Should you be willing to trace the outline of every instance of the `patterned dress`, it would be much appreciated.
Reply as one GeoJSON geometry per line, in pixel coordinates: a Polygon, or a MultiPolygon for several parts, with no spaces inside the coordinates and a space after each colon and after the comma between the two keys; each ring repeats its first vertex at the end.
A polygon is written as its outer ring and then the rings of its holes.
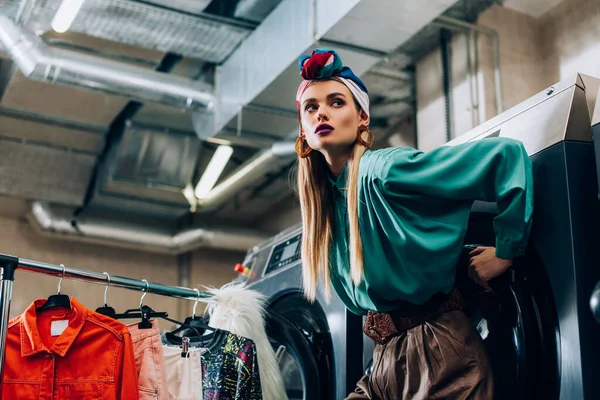
{"type": "MultiPolygon", "coordinates": [[[[193,338],[191,344],[195,350],[201,350],[202,388],[203,400],[262,400],[258,361],[255,344],[252,340],[223,330],[218,330],[211,334],[203,336],[202,341],[193,338]]],[[[168,345],[179,344],[177,338],[168,334],[162,336],[163,344],[168,345]]]]}

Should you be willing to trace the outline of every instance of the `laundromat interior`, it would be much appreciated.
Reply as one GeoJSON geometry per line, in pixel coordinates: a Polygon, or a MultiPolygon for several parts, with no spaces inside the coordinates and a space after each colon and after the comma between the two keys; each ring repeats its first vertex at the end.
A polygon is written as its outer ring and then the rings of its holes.
{"type": "MultiPolygon", "coordinates": [[[[298,59],[318,48],[335,52],[368,89],[373,153],[387,148],[411,148],[425,153],[504,138],[521,143],[531,166],[533,211],[528,239],[510,267],[484,287],[472,280],[469,251],[480,246],[495,246],[501,202],[474,198],[465,222],[454,279],[466,302],[461,307],[481,341],[491,367],[494,399],[598,400],[600,391],[600,0],[0,0],[0,342],[1,400],[112,399],[332,400],[353,399],[484,399],[479,395],[422,395],[432,376],[422,369],[413,394],[406,386],[403,396],[390,394],[410,374],[407,368],[375,394],[349,398],[363,375],[381,373],[378,346],[367,333],[367,317],[351,311],[333,289],[329,299],[321,275],[313,302],[303,294],[303,226],[298,187],[300,112],[296,96],[302,80],[298,59]]],[[[468,385],[460,373],[441,385],[468,385]]],[[[308,240],[316,247],[329,242],[325,236],[308,240]]]]}

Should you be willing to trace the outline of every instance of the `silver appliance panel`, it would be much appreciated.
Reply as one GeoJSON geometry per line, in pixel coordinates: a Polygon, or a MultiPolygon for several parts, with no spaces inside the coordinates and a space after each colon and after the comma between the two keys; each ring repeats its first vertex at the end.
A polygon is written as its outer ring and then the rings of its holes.
{"type": "Polygon", "coordinates": [[[494,136],[507,137],[520,140],[524,145],[529,155],[531,156],[563,140],[592,142],[591,125],[591,114],[595,106],[600,80],[586,75],[578,74],[574,78],[566,79],[524,101],[510,109],[447,143],[445,145],[455,145],[494,136]]]}

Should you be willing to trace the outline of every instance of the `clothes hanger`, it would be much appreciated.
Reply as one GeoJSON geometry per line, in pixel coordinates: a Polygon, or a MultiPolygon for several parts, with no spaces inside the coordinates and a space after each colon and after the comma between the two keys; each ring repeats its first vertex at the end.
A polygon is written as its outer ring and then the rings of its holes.
{"type": "MultiPolygon", "coordinates": [[[[205,347],[205,340],[209,341],[213,339],[214,333],[219,330],[210,326],[209,326],[203,318],[196,316],[196,308],[200,298],[200,293],[198,289],[194,289],[197,295],[196,300],[194,304],[192,317],[187,317],[183,324],[178,322],[170,321],[180,325],[180,327],[170,332],[166,332],[166,339],[171,343],[180,345],[183,347],[187,347],[191,341],[188,337],[192,334],[197,334],[199,343],[203,347],[205,347]],[[205,332],[209,331],[212,333],[201,335],[200,332],[205,332]],[[179,336],[180,332],[183,336],[179,336]]],[[[184,352],[182,350],[182,357],[184,352]]]]}
{"type": "Polygon", "coordinates": [[[153,327],[150,321],[151,318],[164,318],[168,316],[168,313],[164,312],[156,312],[147,306],[143,305],[143,300],[147,293],[149,289],[149,284],[147,280],[143,279],[146,284],[146,288],[143,290],[143,294],[140,300],[139,306],[138,308],[126,310],[125,313],[115,315],[115,319],[126,319],[141,318],[141,322],[137,325],[139,329],[149,329],[153,327]]]}
{"type": "Polygon", "coordinates": [[[63,268],[62,275],[59,281],[58,286],[57,295],[50,295],[47,300],[42,306],[37,309],[37,311],[42,311],[54,308],[66,308],[71,309],[71,305],[70,296],[61,294],[61,286],[65,273],[66,267],[62,264],[59,265],[63,268]]]}
{"type": "Polygon", "coordinates": [[[199,331],[195,328],[184,323],[168,318],[168,312],[156,312],[150,307],[143,304],[143,300],[149,289],[149,284],[147,280],[143,279],[146,284],[146,288],[143,290],[144,292],[140,300],[139,308],[125,311],[125,313],[115,315],[115,319],[120,319],[141,318],[142,320],[138,325],[138,329],[151,329],[152,327],[151,318],[160,318],[185,327],[193,331],[197,336],[201,336],[199,331]]]}
{"type": "MultiPolygon", "coordinates": [[[[200,294],[199,290],[195,287],[195,291],[197,295],[193,308],[193,313],[191,317],[188,317],[184,320],[184,324],[195,328],[194,330],[208,331],[215,332],[216,328],[210,327],[202,317],[196,317],[196,308],[200,299],[200,294]]],[[[186,328],[183,324],[180,327],[168,333],[175,335],[181,332],[184,337],[189,333],[189,328],[186,328]]]]}
{"type": "Polygon", "coordinates": [[[103,306],[96,309],[95,311],[101,314],[109,317],[114,318],[116,317],[116,312],[114,308],[107,305],[107,295],[108,289],[110,285],[110,276],[107,272],[103,272],[107,277],[107,284],[104,293],[104,301],[103,306]]]}

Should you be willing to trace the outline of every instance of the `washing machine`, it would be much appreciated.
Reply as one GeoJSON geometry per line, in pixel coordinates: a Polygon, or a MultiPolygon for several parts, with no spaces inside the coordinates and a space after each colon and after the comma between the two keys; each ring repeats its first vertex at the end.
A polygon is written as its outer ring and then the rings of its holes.
{"type": "Polygon", "coordinates": [[[457,269],[456,283],[468,300],[467,311],[483,339],[494,370],[496,399],[558,399],[562,400],[600,399],[600,327],[590,309],[590,297],[600,276],[600,201],[596,168],[600,153],[598,143],[595,151],[592,139],[591,119],[598,93],[600,80],[581,74],[577,74],[545,90],[447,144],[451,145],[498,136],[522,140],[532,161],[534,181],[534,211],[532,228],[526,255],[518,260],[510,272],[493,282],[493,292],[483,290],[467,278],[468,250],[477,245],[495,245],[493,220],[497,212],[497,204],[474,202],[465,239],[465,247],[457,269]]]}
{"type": "Polygon", "coordinates": [[[322,287],[318,287],[317,300],[311,304],[302,296],[302,284],[300,256],[301,225],[292,227],[250,250],[243,261],[243,266],[249,269],[247,275],[239,277],[237,281],[246,281],[249,288],[260,292],[267,297],[266,308],[266,329],[279,361],[289,400],[330,400],[343,399],[354,389],[366,366],[363,362],[362,318],[348,311],[334,293],[328,301],[322,287]]]}

